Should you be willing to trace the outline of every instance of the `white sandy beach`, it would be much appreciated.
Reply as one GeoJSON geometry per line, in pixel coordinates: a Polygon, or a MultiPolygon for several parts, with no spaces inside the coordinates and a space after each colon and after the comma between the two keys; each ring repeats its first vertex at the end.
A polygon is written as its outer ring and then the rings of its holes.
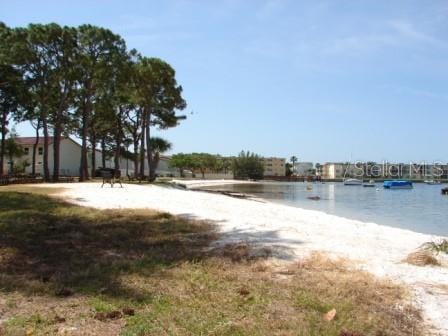
{"type": "Polygon", "coordinates": [[[223,235],[220,243],[245,241],[262,246],[269,246],[274,252],[275,256],[287,260],[295,260],[314,251],[326,252],[334,256],[346,257],[358,262],[360,267],[378,276],[390,278],[407,284],[414,294],[415,304],[422,308],[426,321],[435,327],[434,335],[448,335],[448,273],[447,260],[443,260],[445,267],[418,267],[401,262],[405,257],[424,243],[442,238],[434,236],[338,217],[320,212],[253,200],[238,199],[216,194],[156,186],[125,185],[121,188],[100,187],[99,183],[86,183],[84,184],[60,184],[52,186],[65,188],[62,195],[72,202],[81,205],[104,209],[109,208],[150,208],[188,217],[214,221],[223,235]]]}

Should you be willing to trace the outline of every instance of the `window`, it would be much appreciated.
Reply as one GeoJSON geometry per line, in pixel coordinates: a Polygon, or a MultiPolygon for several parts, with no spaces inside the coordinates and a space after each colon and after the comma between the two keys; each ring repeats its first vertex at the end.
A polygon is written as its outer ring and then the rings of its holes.
{"type": "Polygon", "coordinates": [[[29,148],[27,147],[25,147],[24,150],[25,155],[28,155],[29,153],[29,148]]]}
{"type": "Polygon", "coordinates": [[[43,148],[41,147],[38,148],[38,153],[39,155],[43,155],[43,148]]]}

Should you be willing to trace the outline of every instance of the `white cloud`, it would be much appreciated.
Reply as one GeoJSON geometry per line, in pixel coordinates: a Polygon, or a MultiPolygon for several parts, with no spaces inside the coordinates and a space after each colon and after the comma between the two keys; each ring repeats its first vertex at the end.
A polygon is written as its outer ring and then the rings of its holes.
{"type": "Polygon", "coordinates": [[[410,40],[427,44],[432,45],[432,46],[445,49],[448,48],[448,43],[442,40],[420,30],[413,24],[409,22],[399,20],[389,21],[389,26],[393,28],[400,36],[409,40],[410,40]]]}
{"type": "Polygon", "coordinates": [[[434,99],[444,99],[444,100],[448,99],[448,96],[443,94],[426,89],[422,89],[411,87],[406,86],[390,85],[385,85],[381,86],[383,89],[392,90],[400,94],[410,94],[416,96],[434,99]]]}

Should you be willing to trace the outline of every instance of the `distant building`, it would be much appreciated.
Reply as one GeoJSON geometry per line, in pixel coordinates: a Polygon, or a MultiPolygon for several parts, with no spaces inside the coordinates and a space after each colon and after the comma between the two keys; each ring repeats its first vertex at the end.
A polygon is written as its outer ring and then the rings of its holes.
{"type": "Polygon", "coordinates": [[[293,168],[293,174],[299,176],[307,176],[312,175],[312,172],[314,168],[314,164],[311,162],[295,162],[293,168]]]}
{"type": "Polygon", "coordinates": [[[285,176],[286,174],[286,160],[283,158],[279,158],[272,157],[268,158],[263,158],[264,170],[264,175],[267,176],[285,176]]]}
{"type": "Polygon", "coordinates": [[[333,163],[329,162],[322,165],[322,178],[327,179],[336,179],[343,178],[344,172],[344,164],[342,163],[333,163]]]}
{"type": "MultiPolygon", "coordinates": [[[[72,139],[68,137],[61,138],[60,147],[60,175],[73,176],[79,176],[80,168],[81,145],[76,142],[72,139]]],[[[36,137],[14,137],[15,142],[23,148],[24,154],[22,157],[14,159],[14,167],[23,167],[25,173],[32,173],[32,165],[33,147],[36,141],[36,137]]],[[[40,137],[37,145],[35,170],[36,174],[39,174],[43,175],[43,160],[44,138],[40,137]]],[[[53,148],[54,138],[49,136],[48,157],[48,163],[50,174],[53,174],[53,167],[54,163],[53,158],[53,148]]],[[[96,168],[102,165],[102,156],[101,151],[97,150],[96,157],[96,168]]],[[[8,164],[8,158],[5,157],[6,164],[4,172],[10,172],[10,164],[8,164]]],[[[88,155],[88,160],[89,172],[91,168],[91,152],[88,155]]]]}
{"type": "Polygon", "coordinates": [[[170,156],[160,155],[160,160],[157,167],[156,172],[157,175],[162,176],[180,176],[180,173],[178,169],[170,167],[170,161],[171,157],[170,156]]]}

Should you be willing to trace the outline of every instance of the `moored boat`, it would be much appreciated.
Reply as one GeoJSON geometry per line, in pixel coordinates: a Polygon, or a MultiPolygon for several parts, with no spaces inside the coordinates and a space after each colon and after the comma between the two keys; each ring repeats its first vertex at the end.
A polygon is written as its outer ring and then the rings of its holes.
{"type": "Polygon", "coordinates": [[[363,184],[363,187],[375,187],[376,185],[375,181],[373,180],[369,180],[369,182],[363,184]]]}
{"type": "Polygon", "coordinates": [[[436,180],[426,180],[423,182],[429,185],[437,185],[441,184],[441,182],[436,180]]]}
{"type": "Polygon", "coordinates": [[[411,189],[413,188],[413,184],[411,181],[403,180],[390,180],[388,181],[384,181],[383,187],[386,189],[411,189]]]}
{"type": "Polygon", "coordinates": [[[361,185],[363,184],[363,181],[359,179],[353,178],[348,178],[350,179],[345,179],[343,183],[344,183],[344,185],[352,186],[361,185]]]}

